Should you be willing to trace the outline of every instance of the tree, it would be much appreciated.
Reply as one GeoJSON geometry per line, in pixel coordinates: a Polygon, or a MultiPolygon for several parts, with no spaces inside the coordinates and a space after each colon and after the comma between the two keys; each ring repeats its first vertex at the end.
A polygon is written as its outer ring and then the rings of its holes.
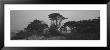
{"type": "Polygon", "coordinates": [[[75,29],[76,25],[74,25],[78,22],[73,21],[69,21],[65,23],[64,24],[61,28],[62,29],[66,29],[66,27],[69,27],[72,31],[74,29],[75,31],[76,27],[75,29]]]}
{"type": "Polygon", "coordinates": [[[67,26],[71,28],[72,31],[76,31],[82,33],[93,33],[100,32],[100,18],[98,16],[98,18],[90,20],[86,20],[74,21],[69,21],[65,23],[64,24],[62,27],[63,28],[67,27],[67,26]]]}
{"type": "Polygon", "coordinates": [[[28,25],[27,28],[24,29],[27,31],[35,31],[33,30],[38,31],[42,31],[43,29],[48,27],[48,25],[44,23],[42,23],[42,21],[35,19],[37,20],[35,20],[28,25]]]}
{"type": "Polygon", "coordinates": [[[16,36],[14,36],[11,38],[12,40],[17,39],[22,39],[27,38],[33,35],[36,35],[37,32],[37,35],[42,35],[43,30],[48,27],[48,25],[44,23],[42,23],[42,21],[35,19],[37,20],[35,20],[29,24],[26,28],[23,29],[25,30],[22,30],[17,33],[16,32],[16,36]]]}
{"type": "Polygon", "coordinates": [[[53,13],[48,15],[51,21],[51,26],[55,26],[56,31],[60,26],[62,21],[62,20],[66,19],[68,19],[64,17],[58,13],[53,13]]]}
{"type": "Polygon", "coordinates": [[[87,20],[82,20],[77,22],[79,23],[75,24],[78,26],[77,29],[78,27],[77,31],[81,33],[95,33],[100,32],[100,18],[98,17],[97,19],[87,20]]]}

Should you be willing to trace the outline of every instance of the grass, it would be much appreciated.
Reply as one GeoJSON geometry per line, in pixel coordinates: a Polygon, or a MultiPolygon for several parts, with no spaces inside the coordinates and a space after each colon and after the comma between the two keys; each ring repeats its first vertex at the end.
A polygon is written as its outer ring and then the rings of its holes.
{"type": "Polygon", "coordinates": [[[75,32],[77,33],[71,33],[67,35],[64,36],[68,39],[66,40],[100,40],[100,33],[79,33],[75,32]]]}
{"type": "Polygon", "coordinates": [[[51,31],[51,33],[49,32],[45,34],[42,33],[44,32],[39,33],[35,31],[31,31],[33,32],[26,32],[16,33],[18,34],[10,39],[15,40],[22,40],[20,39],[25,40],[100,40],[100,33],[99,32],[95,33],[81,33],[77,32],[67,33],[56,32],[52,33],[51,31]]]}

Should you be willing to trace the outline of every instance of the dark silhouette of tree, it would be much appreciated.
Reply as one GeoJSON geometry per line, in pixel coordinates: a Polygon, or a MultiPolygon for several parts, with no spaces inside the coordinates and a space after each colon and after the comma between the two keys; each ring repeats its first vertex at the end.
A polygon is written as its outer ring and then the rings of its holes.
{"type": "Polygon", "coordinates": [[[78,32],[85,33],[95,33],[100,32],[100,18],[97,19],[87,20],[85,20],[79,21],[78,26],[78,32]]]}
{"type": "Polygon", "coordinates": [[[75,30],[76,28],[75,29],[76,25],[74,25],[78,22],[75,21],[69,21],[65,23],[64,24],[61,28],[63,30],[68,31],[64,29],[66,29],[66,27],[68,27],[72,30],[75,30]]]}
{"type": "Polygon", "coordinates": [[[61,23],[64,19],[68,19],[64,17],[60,14],[58,13],[53,13],[48,15],[51,21],[51,25],[49,29],[50,34],[55,36],[56,35],[60,35],[61,32],[58,30],[60,28],[61,24],[61,23]]]}
{"type": "Polygon", "coordinates": [[[17,39],[23,39],[33,35],[40,35],[44,33],[42,33],[44,29],[48,27],[48,25],[44,23],[42,23],[42,21],[35,19],[37,20],[35,20],[29,24],[26,28],[23,29],[25,30],[22,30],[15,34],[17,35],[11,38],[12,40],[17,39]]]}
{"type": "Polygon", "coordinates": [[[37,20],[35,20],[28,25],[27,28],[24,29],[27,31],[34,31],[32,30],[38,31],[42,31],[43,29],[48,27],[48,25],[44,23],[41,22],[43,21],[40,21],[36,19],[37,20]]]}
{"type": "Polygon", "coordinates": [[[51,26],[54,27],[55,25],[55,29],[58,29],[60,27],[62,20],[66,19],[68,18],[63,17],[61,14],[57,13],[53,13],[48,15],[51,21],[51,26]]]}
{"type": "Polygon", "coordinates": [[[64,22],[63,28],[66,28],[64,27],[69,26],[72,30],[72,31],[76,30],[77,32],[84,33],[93,33],[100,32],[100,18],[98,17],[97,19],[87,20],[74,21],[69,21],[65,23],[64,22]]]}
{"type": "Polygon", "coordinates": [[[57,26],[58,22],[57,18],[59,15],[59,17],[63,16],[58,13],[53,13],[48,15],[51,21],[54,23],[54,21],[56,21],[55,25],[57,26]]]}

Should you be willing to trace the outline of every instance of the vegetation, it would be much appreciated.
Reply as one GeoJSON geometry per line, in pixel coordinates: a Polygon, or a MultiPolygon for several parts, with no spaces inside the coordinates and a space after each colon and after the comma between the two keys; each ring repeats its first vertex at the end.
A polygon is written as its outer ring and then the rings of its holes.
{"type": "MultiPolygon", "coordinates": [[[[13,40],[23,39],[32,40],[50,40],[48,39],[55,40],[99,40],[100,38],[100,18],[98,17],[97,19],[87,20],[74,21],[70,21],[63,23],[65,24],[60,27],[60,31],[58,30],[57,25],[51,24],[51,25],[49,28],[48,25],[39,20],[37,20],[37,19],[33,21],[29,24],[28,25],[25,29],[24,27],[24,30],[20,31],[10,38],[13,40]],[[71,30],[71,32],[69,33],[62,33],[61,31],[66,29],[67,25],[71,30]]],[[[59,14],[55,13],[56,14],[49,14],[52,16],[48,17],[55,20],[59,14]]],[[[56,21],[57,23],[57,20],[56,21]]]]}
{"type": "Polygon", "coordinates": [[[100,18],[97,19],[90,20],[86,20],[76,21],[78,22],[74,21],[71,21],[64,23],[63,27],[64,25],[64,27],[69,26],[72,30],[73,32],[75,28],[77,31],[77,32],[82,33],[93,33],[100,32],[100,18]]]}
{"type": "Polygon", "coordinates": [[[76,21],[78,22],[74,21],[71,21],[67,22],[63,25],[64,27],[69,26],[72,30],[70,31],[73,31],[69,34],[65,36],[69,39],[68,40],[74,39],[75,40],[83,40],[81,39],[85,40],[89,39],[87,40],[99,40],[100,38],[100,19],[98,16],[98,19],[86,20],[76,21]]]}
{"type": "Polygon", "coordinates": [[[43,34],[43,30],[46,28],[48,28],[48,25],[44,23],[42,23],[42,21],[35,19],[37,20],[35,20],[28,25],[26,29],[25,27],[24,30],[22,30],[15,34],[17,35],[11,38],[12,39],[21,39],[29,37],[36,34],[39,35],[43,34]]]}

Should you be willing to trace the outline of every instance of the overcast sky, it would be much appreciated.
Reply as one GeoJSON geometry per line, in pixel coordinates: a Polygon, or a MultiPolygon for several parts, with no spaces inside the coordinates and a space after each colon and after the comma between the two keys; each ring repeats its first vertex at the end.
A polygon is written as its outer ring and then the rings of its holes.
{"type": "Polygon", "coordinates": [[[42,10],[11,10],[10,14],[11,20],[11,32],[15,32],[19,30],[22,30],[27,27],[27,25],[31,22],[36,19],[44,21],[49,25],[50,23],[50,19],[49,21],[48,15],[52,13],[57,13],[55,12],[59,13],[65,17],[69,19],[64,20],[62,23],[64,23],[68,21],[74,21],[85,20],[92,19],[96,18],[100,16],[100,11],[98,10],[61,10],[57,11],[53,10],[44,10],[46,11],[42,10]]]}

